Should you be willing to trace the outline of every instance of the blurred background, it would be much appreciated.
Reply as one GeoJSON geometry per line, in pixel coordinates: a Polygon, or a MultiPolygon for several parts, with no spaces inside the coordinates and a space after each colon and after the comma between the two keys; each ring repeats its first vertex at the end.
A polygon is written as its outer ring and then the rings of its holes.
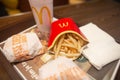
{"type": "MultiPolygon", "coordinates": [[[[31,10],[30,7],[28,0],[0,0],[0,18],[2,16],[13,15],[18,13],[30,11],[31,10]]],[[[54,2],[54,8],[56,6],[69,5],[69,4],[72,5],[80,3],[82,4],[82,3],[94,1],[99,1],[97,0],[53,0],[54,2]]]]}
{"type": "MultiPolygon", "coordinates": [[[[12,15],[23,12],[31,11],[30,6],[28,0],[0,0],[0,17],[10,15],[12,15]]],[[[54,8],[56,6],[69,5],[80,4],[88,2],[93,2],[98,1],[100,0],[53,0],[54,8]]],[[[119,2],[120,2],[120,0],[114,0],[119,2]]]]}

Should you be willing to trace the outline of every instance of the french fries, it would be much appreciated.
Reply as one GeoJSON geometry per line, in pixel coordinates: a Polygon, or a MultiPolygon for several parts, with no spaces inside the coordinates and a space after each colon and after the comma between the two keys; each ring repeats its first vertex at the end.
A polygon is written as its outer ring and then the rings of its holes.
{"type": "Polygon", "coordinates": [[[49,50],[52,51],[55,53],[55,58],[57,58],[59,56],[65,56],[72,59],[73,60],[74,60],[80,56],[81,54],[80,49],[81,51],[81,49],[84,45],[85,44],[83,39],[82,41],[82,37],[81,39],[77,34],[71,33],[68,33],[61,35],[56,41],[52,48],[49,50]]]}

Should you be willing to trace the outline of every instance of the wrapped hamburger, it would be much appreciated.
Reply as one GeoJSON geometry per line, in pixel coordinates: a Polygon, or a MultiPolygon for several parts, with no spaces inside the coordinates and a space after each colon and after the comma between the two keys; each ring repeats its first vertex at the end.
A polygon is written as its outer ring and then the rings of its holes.
{"type": "Polygon", "coordinates": [[[7,39],[5,43],[3,48],[4,54],[9,61],[12,62],[16,62],[26,60],[33,58],[41,53],[38,52],[42,49],[42,45],[40,41],[39,40],[39,39],[35,33],[20,33],[22,34],[18,34],[14,35],[7,39]]]}
{"type": "Polygon", "coordinates": [[[91,80],[85,72],[80,68],[71,60],[65,57],[59,57],[54,60],[49,62],[42,66],[41,67],[39,70],[39,74],[40,80],[91,80]]]}

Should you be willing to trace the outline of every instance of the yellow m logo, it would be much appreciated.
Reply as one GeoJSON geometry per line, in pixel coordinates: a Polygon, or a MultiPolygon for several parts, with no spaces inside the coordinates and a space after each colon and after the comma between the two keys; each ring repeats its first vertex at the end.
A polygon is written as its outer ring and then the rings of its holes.
{"type": "Polygon", "coordinates": [[[57,24],[60,26],[58,27],[65,28],[63,27],[68,27],[68,22],[64,23],[59,24],[61,23],[57,24]]]}
{"type": "Polygon", "coordinates": [[[40,12],[38,11],[37,10],[35,7],[32,7],[32,8],[35,12],[37,15],[39,19],[40,24],[43,24],[42,13],[42,12],[45,8],[47,12],[49,17],[50,23],[52,22],[52,17],[50,12],[47,6],[43,6],[40,10],[40,12]]]}

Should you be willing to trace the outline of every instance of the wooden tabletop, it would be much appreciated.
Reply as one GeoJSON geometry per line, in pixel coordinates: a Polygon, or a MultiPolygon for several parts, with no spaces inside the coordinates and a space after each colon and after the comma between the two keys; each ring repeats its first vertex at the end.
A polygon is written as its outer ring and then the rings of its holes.
{"type": "MultiPolygon", "coordinates": [[[[66,5],[62,6],[54,7],[54,15],[56,18],[71,17],[75,21],[78,26],[81,26],[91,22],[97,25],[102,29],[108,33],[113,37],[114,37],[117,42],[120,43],[120,3],[117,2],[113,0],[102,0],[98,1],[98,0],[95,2],[91,2],[83,4],[71,5],[66,5]]],[[[22,31],[30,27],[35,24],[35,22],[33,16],[31,12],[25,12],[27,13],[23,13],[16,15],[12,16],[2,17],[0,19],[0,42],[3,42],[1,41],[5,40],[12,35],[22,31]]],[[[0,54],[0,80],[20,80],[22,79],[17,73],[13,67],[6,59],[2,53],[1,51],[0,54]]],[[[120,78],[120,70],[119,68],[117,75],[116,80],[119,80],[120,78]]],[[[88,72],[91,72],[95,69],[93,68],[88,72]]],[[[99,72],[103,78],[102,72],[99,72]]],[[[97,80],[101,78],[99,76],[98,74],[98,78],[97,80]]],[[[106,70],[108,69],[104,68],[102,69],[108,71],[106,70]]],[[[95,75],[94,72],[93,75],[95,75]]],[[[111,65],[112,67],[112,64],[111,65]]]]}

